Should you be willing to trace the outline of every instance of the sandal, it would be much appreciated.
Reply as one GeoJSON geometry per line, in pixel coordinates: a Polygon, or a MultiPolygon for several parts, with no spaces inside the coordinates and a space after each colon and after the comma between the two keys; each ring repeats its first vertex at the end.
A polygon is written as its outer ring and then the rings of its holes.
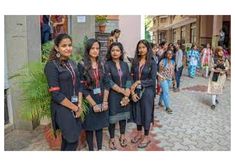
{"type": "Polygon", "coordinates": [[[113,140],[114,141],[110,140],[109,143],[109,148],[113,150],[116,150],[117,149],[115,145],[115,141],[113,140]]]}
{"type": "Polygon", "coordinates": [[[152,142],[149,140],[145,143],[141,142],[138,146],[138,148],[145,148],[152,142]]]}
{"type": "Polygon", "coordinates": [[[139,142],[142,138],[137,136],[135,136],[132,140],[131,138],[131,143],[135,143],[139,142]]]}
{"type": "Polygon", "coordinates": [[[126,147],[127,145],[127,139],[125,138],[123,139],[119,138],[119,140],[121,147],[126,147]]]}

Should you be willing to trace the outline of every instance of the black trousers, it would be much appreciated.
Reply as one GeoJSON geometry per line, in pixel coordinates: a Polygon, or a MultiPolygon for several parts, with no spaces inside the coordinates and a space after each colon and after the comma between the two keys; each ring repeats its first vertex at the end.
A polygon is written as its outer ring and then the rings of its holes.
{"type": "MultiPolygon", "coordinates": [[[[137,125],[137,131],[142,131],[142,125],[137,125]]],[[[144,130],[144,135],[147,136],[149,135],[149,130],[144,129],[146,130],[144,130]]]]}
{"type": "Polygon", "coordinates": [[[71,143],[67,141],[67,140],[63,138],[63,135],[62,138],[61,151],[76,151],[78,145],[78,141],[71,143]]]}
{"type": "MultiPolygon", "coordinates": [[[[120,122],[119,120],[120,134],[125,134],[126,122],[126,120],[121,120],[120,122]]],[[[113,124],[109,124],[109,130],[110,138],[114,138],[115,134],[115,123],[113,124]]]]}
{"type": "MultiPolygon", "coordinates": [[[[93,151],[94,150],[93,141],[93,135],[94,131],[86,131],[86,138],[88,145],[89,151],[93,151]]],[[[97,146],[98,150],[102,149],[102,144],[103,134],[103,130],[101,129],[97,130],[95,130],[96,138],[97,146]]]]}

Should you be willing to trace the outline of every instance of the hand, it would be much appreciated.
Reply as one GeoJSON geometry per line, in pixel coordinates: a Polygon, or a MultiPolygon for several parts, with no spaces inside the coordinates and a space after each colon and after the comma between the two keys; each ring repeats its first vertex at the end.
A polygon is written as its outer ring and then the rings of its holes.
{"type": "Polygon", "coordinates": [[[120,103],[122,105],[120,106],[125,106],[129,104],[130,101],[128,97],[123,97],[120,103]]]}
{"type": "Polygon", "coordinates": [[[82,110],[78,110],[80,111],[76,111],[75,114],[75,118],[79,118],[81,116],[82,110]]]}
{"type": "Polygon", "coordinates": [[[93,106],[94,113],[95,112],[101,112],[101,107],[100,109],[99,105],[97,105],[93,106]]]}
{"type": "Polygon", "coordinates": [[[108,102],[106,101],[104,101],[102,105],[102,109],[103,111],[107,111],[108,109],[108,102]]]}
{"type": "Polygon", "coordinates": [[[130,93],[130,91],[131,90],[128,89],[124,90],[123,95],[127,97],[129,97],[130,93]]]}
{"type": "Polygon", "coordinates": [[[135,103],[136,102],[140,99],[137,94],[133,94],[135,95],[132,95],[132,99],[135,103]]]}

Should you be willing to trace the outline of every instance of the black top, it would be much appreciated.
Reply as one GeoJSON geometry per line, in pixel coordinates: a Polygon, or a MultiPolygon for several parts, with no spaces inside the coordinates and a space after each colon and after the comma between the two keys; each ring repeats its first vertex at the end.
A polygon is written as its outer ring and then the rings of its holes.
{"type": "Polygon", "coordinates": [[[70,142],[74,142],[78,140],[81,128],[81,124],[80,119],[77,119],[73,117],[72,111],[68,108],[60,104],[65,98],[66,98],[71,101],[71,98],[74,94],[74,90],[76,95],[78,95],[78,92],[81,91],[80,80],[78,74],[78,70],[77,66],[75,62],[71,60],[66,61],[63,66],[59,61],[60,60],[52,60],[54,61],[49,61],[46,65],[44,71],[47,78],[49,89],[51,89],[51,95],[52,99],[51,104],[52,118],[52,122],[54,130],[59,129],[61,129],[63,137],[68,141],[70,142]],[[70,71],[64,66],[67,65],[73,69],[76,75],[75,84],[75,86],[73,86],[73,80],[70,71]]]}
{"type": "Polygon", "coordinates": [[[108,75],[109,85],[110,89],[109,98],[109,109],[110,123],[115,123],[115,122],[129,118],[129,114],[126,114],[126,112],[130,112],[131,106],[130,108],[130,104],[124,107],[120,104],[121,101],[124,96],[124,95],[113,90],[112,88],[115,84],[122,88],[130,88],[132,84],[131,76],[129,70],[129,68],[126,62],[120,61],[120,70],[117,69],[115,62],[111,61],[107,61],[105,65],[105,70],[108,75]]]}
{"type": "MultiPolygon", "coordinates": [[[[102,68],[98,70],[90,69],[91,70],[86,70],[84,66],[81,64],[79,64],[78,67],[81,74],[82,91],[85,98],[89,95],[91,96],[96,103],[97,104],[102,104],[103,100],[104,90],[109,90],[107,79],[104,69],[102,68]],[[100,88],[101,93],[96,94],[95,95],[94,90],[98,88],[100,88]]],[[[90,131],[94,130],[98,130],[108,126],[108,111],[98,112],[94,112],[92,107],[90,105],[89,107],[89,111],[86,115],[83,124],[84,129],[90,131]]]]}

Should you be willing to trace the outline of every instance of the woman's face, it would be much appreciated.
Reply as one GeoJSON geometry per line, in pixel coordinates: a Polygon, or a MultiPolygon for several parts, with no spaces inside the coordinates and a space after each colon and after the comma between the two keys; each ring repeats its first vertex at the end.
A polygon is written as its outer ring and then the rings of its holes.
{"type": "Polygon", "coordinates": [[[197,48],[196,44],[193,48],[195,51],[197,48]]]}
{"type": "Polygon", "coordinates": [[[55,47],[55,49],[62,55],[60,56],[68,58],[70,57],[72,53],[72,48],[73,50],[72,45],[72,41],[68,38],[64,39],[62,39],[58,46],[55,47]]]}
{"type": "Polygon", "coordinates": [[[147,55],[147,47],[142,43],[141,42],[138,46],[138,51],[140,56],[142,56],[145,55],[143,56],[147,55]]]}
{"type": "Polygon", "coordinates": [[[167,58],[170,59],[172,58],[172,53],[167,53],[167,58]]]}
{"type": "Polygon", "coordinates": [[[207,44],[207,48],[210,48],[210,44],[207,44]]]}
{"type": "Polygon", "coordinates": [[[114,37],[115,35],[115,38],[119,38],[120,34],[120,32],[116,33],[115,33],[114,37]]]}
{"type": "Polygon", "coordinates": [[[223,50],[219,50],[221,51],[218,51],[218,55],[219,57],[223,57],[223,50]]]}
{"type": "Polygon", "coordinates": [[[97,58],[99,55],[99,48],[100,50],[98,42],[97,42],[93,43],[93,44],[89,52],[89,55],[93,58],[97,58]]]}
{"type": "Polygon", "coordinates": [[[156,55],[158,50],[158,47],[156,46],[155,45],[152,49],[154,55],[156,55]]]}
{"type": "Polygon", "coordinates": [[[121,56],[121,51],[119,47],[117,46],[113,46],[111,49],[111,55],[112,59],[119,59],[121,56]]]}

